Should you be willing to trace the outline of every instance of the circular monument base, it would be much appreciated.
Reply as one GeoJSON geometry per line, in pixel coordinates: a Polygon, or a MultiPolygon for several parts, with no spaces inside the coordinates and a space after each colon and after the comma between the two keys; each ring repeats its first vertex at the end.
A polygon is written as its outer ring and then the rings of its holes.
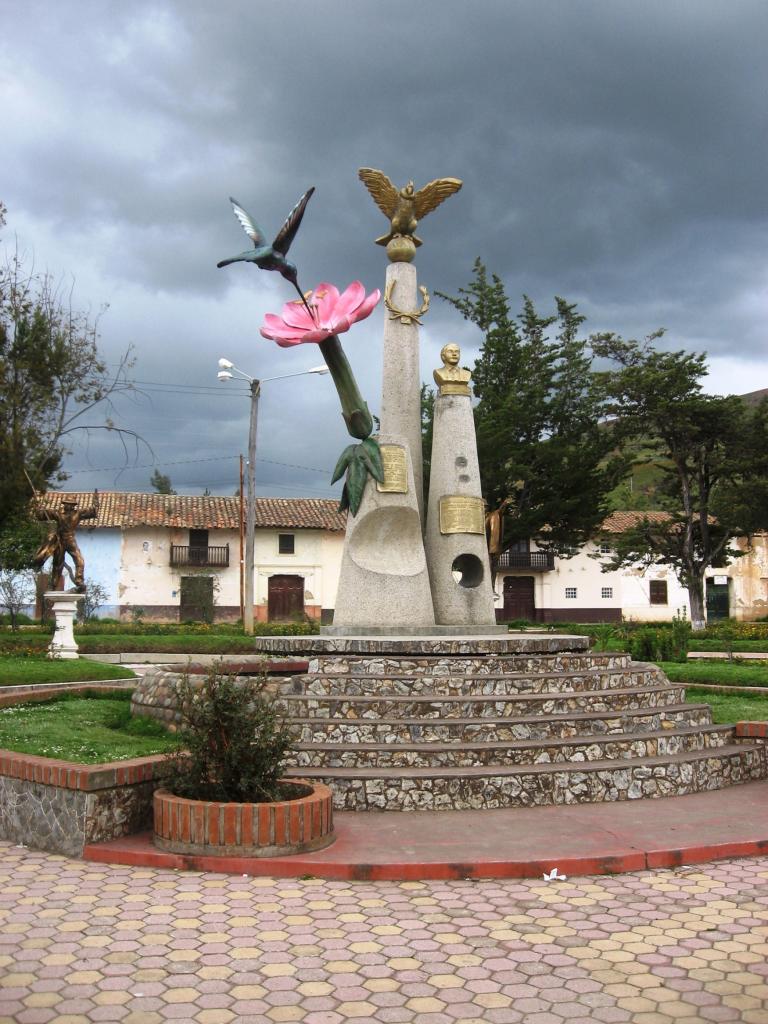
{"type": "Polygon", "coordinates": [[[494,636],[508,634],[508,628],[504,625],[490,624],[473,626],[439,625],[427,627],[417,627],[401,626],[383,627],[331,625],[321,626],[320,635],[337,637],[352,636],[388,636],[405,637],[412,636],[421,637],[430,636],[445,637],[494,636]]]}
{"type": "Polygon", "coordinates": [[[358,634],[350,630],[338,635],[272,636],[256,636],[252,638],[253,650],[274,654],[315,656],[349,654],[367,655],[422,656],[533,654],[585,651],[589,648],[589,636],[522,633],[511,633],[505,630],[501,634],[485,632],[477,635],[448,626],[450,632],[441,634],[401,630],[396,633],[375,633],[368,631],[358,634]]]}

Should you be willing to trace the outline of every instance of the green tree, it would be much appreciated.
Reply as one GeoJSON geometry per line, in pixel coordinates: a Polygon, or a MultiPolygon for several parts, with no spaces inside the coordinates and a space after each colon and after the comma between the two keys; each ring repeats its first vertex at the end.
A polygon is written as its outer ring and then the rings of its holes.
{"type": "Polygon", "coordinates": [[[173,489],[170,476],[163,474],[156,467],[150,479],[150,483],[156,492],[161,494],[172,495],[178,493],[173,489]]]}
{"type": "Polygon", "coordinates": [[[584,318],[564,299],[556,298],[556,313],[542,318],[531,300],[525,296],[521,315],[513,317],[503,283],[477,260],[472,282],[455,297],[441,295],[482,332],[485,340],[473,371],[478,452],[483,491],[490,508],[498,508],[505,502],[503,544],[535,537],[543,547],[566,556],[591,537],[605,516],[607,495],[618,479],[617,460],[610,457],[614,445],[610,431],[600,427],[601,395],[591,371],[591,358],[586,341],[578,336],[584,318]]]}
{"type": "Polygon", "coordinates": [[[421,384],[421,426],[423,473],[423,484],[425,496],[429,493],[433,431],[434,405],[436,395],[434,389],[425,384],[421,384]]]}
{"type": "Polygon", "coordinates": [[[670,564],[689,594],[692,628],[699,631],[705,627],[705,581],[707,570],[743,553],[732,544],[734,538],[768,528],[768,403],[748,407],[738,396],[720,397],[702,394],[701,380],[707,373],[705,354],[659,351],[654,344],[664,332],[657,332],[641,343],[609,333],[594,336],[591,345],[596,356],[611,360],[615,367],[600,374],[608,400],[608,411],[614,418],[614,433],[619,444],[642,445],[652,453],[657,478],[655,506],[666,514],[641,517],[633,528],[611,539],[617,552],[606,568],[642,562],[670,564]]]}
{"type": "Polygon", "coordinates": [[[46,525],[30,518],[25,507],[14,516],[6,517],[0,532],[0,569],[9,571],[20,572],[30,567],[34,555],[47,533],[46,525]]]}
{"type": "Polygon", "coordinates": [[[68,295],[63,294],[49,275],[31,271],[18,253],[9,257],[0,269],[0,532],[22,514],[31,496],[30,482],[38,492],[46,490],[50,484],[67,479],[60,465],[75,432],[109,431],[119,438],[127,455],[129,444],[140,444],[141,438],[131,430],[117,427],[109,416],[111,399],[121,392],[133,390],[125,374],[131,363],[128,353],[120,360],[116,373],[109,374],[97,351],[98,321],[73,309],[68,295]]]}

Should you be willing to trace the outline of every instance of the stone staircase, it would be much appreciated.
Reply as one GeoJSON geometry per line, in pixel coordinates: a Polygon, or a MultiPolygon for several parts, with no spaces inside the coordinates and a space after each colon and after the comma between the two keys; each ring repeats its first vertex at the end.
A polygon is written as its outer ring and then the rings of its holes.
{"type": "Polygon", "coordinates": [[[442,644],[436,654],[424,645],[370,640],[368,645],[350,642],[351,652],[313,638],[297,638],[287,653],[310,657],[308,674],[273,681],[272,686],[298,738],[288,775],[322,781],[332,787],[337,810],[399,810],[489,808],[632,799],[688,794],[768,777],[766,746],[735,741],[732,727],[713,725],[708,705],[684,703],[684,687],[670,682],[657,666],[631,662],[628,655],[585,651],[583,638],[521,638],[516,642],[442,644]]]}

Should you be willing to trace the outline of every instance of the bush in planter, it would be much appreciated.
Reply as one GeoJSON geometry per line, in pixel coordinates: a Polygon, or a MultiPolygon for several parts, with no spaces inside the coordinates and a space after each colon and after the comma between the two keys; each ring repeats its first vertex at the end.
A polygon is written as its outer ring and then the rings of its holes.
{"type": "Polygon", "coordinates": [[[284,798],[278,781],[283,769],[283,761],[292,743],[290,732],[270,697],[265,694],[265,679],[251,678],[237,679],[214,669],[201,684],[191,682],[188,676],[183,677],[177,689],[181,722],[178,731],[179,749],[168,759],[164,787],[176,795],[190,799],[244,803],[270,802],[284,798]]]}

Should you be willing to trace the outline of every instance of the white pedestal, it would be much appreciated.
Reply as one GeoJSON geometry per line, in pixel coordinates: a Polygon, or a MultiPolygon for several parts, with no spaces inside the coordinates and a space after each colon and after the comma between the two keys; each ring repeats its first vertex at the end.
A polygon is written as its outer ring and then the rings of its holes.
{"type": "Polygon", "coordinates": [[[55,659],[74,659],[78,657],[78,646],[75,640],[73,630],[73,624],[77,611],[78,602],[84,599],[84,594],[73,592],[47,592],[43,595],[45,600],[52,606],[55,620],[55,631],[48,649],[48,658],[55,659]]]}

